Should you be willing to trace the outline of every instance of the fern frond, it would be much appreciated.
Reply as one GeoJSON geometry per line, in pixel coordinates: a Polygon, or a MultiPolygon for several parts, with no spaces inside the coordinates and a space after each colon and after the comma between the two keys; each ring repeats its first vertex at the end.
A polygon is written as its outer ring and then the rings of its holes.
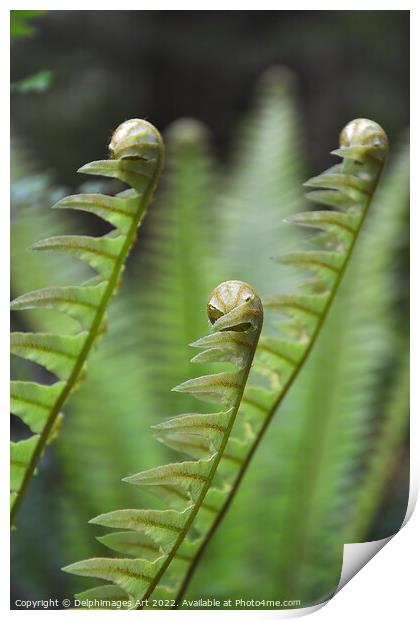
{"type": "MultiPolygon", "coordinates": [[[[98,543],[88,532],[80,530],[80,523],[86,523],[92,516],[124,506],[139,508],[151,506],[133,485],[114,483],[128,473],[167,460],[169,451],[165,443],[151,441],[146,429],[160,419],[162,412],[203,411],[209,408],[187,394],[173,397],[169,389],[192,371],[185,344],[198,338],[206,328],[206,318],[200,310],[206,302],[208,293],[221,278],[217,278],[207,258],[215,252],[209,235],[213,229],[209,204],[215,185],[207,128],[194,119],[182,119],[169,126],[164,135],[166,154],[165,173],[160,182],[156,198],[140,232],[139,243],[125,273],[120,293],[111,306],[107,336],[89,365],[89,381],[72,397],[64,429],[54,447],[63,468],[67,491],[63,504],[63,547],[68,552],[62,563],[70,563],[74,557],[92,557],[98,554],[98,543]],[[115,368],[119,368],[119,379],[115,382],[115,368]],[[74,452],[73,445],[79,445],[79,450],[74,452]],[[99,409],[96,404],[99,399],[102,404],[99,409]],[[139,416],[139,402],[143,412],[139,416]]],[[[211,372],[206,365],[201,372],[211,372]]],[[[53,215],[65,212],[54,210],[53,215]]]]}
{"type": "MultiPolygon", "coordinates": [[[[305,178],[302,164],[303,156],[301,129],[297,99],[298,79],[287,67],[275,66],[268,69],[257,83],[255,103],[240,125],[237,138],[234,142],[227,171],[219,181],[220,189],[219,196],[215,201],[216,212],[220,214],[220,252],[224,261],[220,267],[224,273],[253,282],[263,296],[270,291],[270,283],[277,278],[277,268],[271,259],[281,246],[286,252],[300,236],[292,227],[284,228],[283,219],[302,209],[304,201],[301,185],[305,178]],[[255,253],[261,247],[264,253],[255,261],[255,253]]],[[[282,280],[282,289],[287,290],[294,282],[293,274],[286,273],[282,280]]]]}
{"type": "MultiPolygon", "coordinates": [[[[409,179],[409,147],[404,143],[401,149],[394,149],[387,171],[377,190],[354,257],[324,329],[305,367],[281,409],[281,415],[274,418],[262,450],[255,455],[256,460],[242,483],[241,490],[229,512],[220,533],[206,551],[204,570],[196,573],[189,595],[193,598],[206,591],[206,584],[224,570],[223,591],[225,597],[232,597],[241,590],[240,584],[249,584],[249,566],[258,561],[259,568],[249,585],[249,597],[294,597],[310,605],[336,588],[341,568],[343,543],[366,541],[382,503],[381,491],[385,480],[391,476],[397,455],[389,442],[382,443],[390,409],[389,395],[383,384],[384,368],[389,381],[399,380],[400,357],[395,355],[396,337],[408,327],[404,317],[395,316],[402,303],[394,296],[403,290],[396,272],[396,257],[407,238],[407,227],[409,179]],[[374,491],[363,491],[369,484],[371,466],[382,481],[374,491]],[[264,522],[264,531],[257,538],[253,534],[256,522],[264,522]],[[220,560],[220,546],[231,559],[229,564],[220,560]],[[277,489],[276,493],[267,493],[267,489],[277,489]]],[[[400,405],[392,408],[394,430],[392,444],[401,446],[405,436],[407,410],[403,403],[408,394],[400,393],[400,405]]]]}
{"type": "MultiPolygon", "coordinates": [[[[236,474],[222,506],[208,528],[195,557],[186,571],[183,583],[175,598],[180,602],[204,550],[217,528],[233,499],[249,463],[265,432],[276,410],[290,388],[314,346],[339,287],[364,221],[379,179],[388,149],[386,134],[375,122],[359,119],[348,124],[341,133],[339,154],[343,162],[305,184],[309,187],[319,188],[321,202],[334,209],[311,215],[303,215],[296,218],[299,223],[314,225],[314,218],[320,219],[318,227],[322,232],[312,238],[319,249],[287,255],[281,262],[295,265],[312,275],[301,285],[304,292],[270,299],[267,306],[280,312],[284,319],[280,324],[281,336],[262,336],[257,349],[255,370],[245,391],[241,412],[248,418],[250,429],[241,431],[246,447],[243,461],[237,468],[236,474]]],[[[316,193],[311,192],[311,200],[316,199],[316,193]]]]}
{"type": "MultiPolygon", "coordinates": [[[[173,124],[164,132],[165,152],[165,173],[161,179],[155,201],[140,230],[138,243],[125,272],[121,290],[110,308],[107,335],[89,363],[89,379],[71,398],[65,422],[65,430],[52,447],[62,469],[67,491],[60,510],[63,557],[62,564],[68,564],[76,558],[97,556],[99,544],[86,528],[81,530],[80,525],[99,513],[112,511],[122,506],[137,508],[151,507],[150,498],[131,484],[114,484],[126,474],[168,460],[167,444],[151,441],[147,429],[158,421],[163,412],[202,411],[209,409],[187,394],[174,397],[169,391],[192,371],[185,344],[197,338],[206,330],[206,318],[200,310],[206,302],[208,293],[222,277],[217,278],[208,258],[215,251],[210,236],[213,229],[210,197],[215,187],[211,151],[208,144],[209,131],[200,123],[192,119],[182,119],[173,124]],[[115,367],[119,370],[119,379],[115,382],[115,367]]],[[[66,210],[51,210],[52,216],[65,215],[66,210]]],[[[160,504],[158,498],[152,498],[153,506],[160,504]]],[[[212,370],[206,366],[201,372],[206,373],[212,370]]],[[[91,191],[82,187],[81,192],[91,191]]]]}
{"type": "Polygon", "coordinates": [[[56,206],[60,208],[84,210],[94,212],[116,228],[103,237],[59,236],[37,242],[32,249],[70,252],[99,273],[99,282],[94,286],[52,288],[24,295],[12,303],[12,308],[19,310],[36,307],[47,307],[66,312],[77,319],[83,331],[75,335],[60,335],[45,333],[12,333],[12,354],[37,363],[56,375],[62,383],[40,387],[16,381],[13,388],[14,401],[20,404],[11,411],[25,420],[35,418],[34,427],[39,430],[21,445],[14,445],[11,466],[13,489],[16,494],[11,514],[12,522],[47,443],[50,439],[57,419],[69,395],[77,386],[83,375],[88,354],[103,331],[107,306],[119,283],[126,259],[135,240],[137,229],[152,197],[163,162],[163,147],[160,135],[154,127],[145,121],[134,119],[121,124],[114,133],[110,145],[112,160],[94,162],[82,167],[79,172],[113,177],[129,184],[133,188],[112,198],[95,195],[80,195],[61,200],[56,206]],[[39,414],[39,409],[43,409],[43,419],[39,414]]]}
{"type": "MultiPolygon", "coordinates": [[[[221,284],[212,293],[208,306],[208,314],[213,327],[211,336],[198,341],[198,346],[206,351],[219,349],[225,362],[225,352],[229,352],[229,359],[236,367],[235,371],[208,375],[188,380],[174,390],[192,392],[195,396],[222,403],[224,411],[214,414],[187,414],[168,420],[154,429],[160,434],[160,440],[171,445],[174,438],[188,443],[192,439],[202,439],[207,451],[203,458],[160,466],[125,478],[126,482],[155,491],[162,496],[170,507],[165,510],[120,510],[97,517],[91,522],[134,532],[141,535],[139,553],[135,559],[97,558],[83,561],[67,566],[64,570],[74,574],[102,578],[123,589],[132,600],[146,601],[165,575],[173,560],[181,555],[187,563],[192,558],[191,545],[195,548],[196,543],[186,538],[192,527],[199,530],[203,522],[195,519],[200,510],[209,511],[208,492],[218,473],[240,405],[262,326],[263,312],[261,301],[253,289],[248,285],[238,281],[229,281],[221,284]],[[159,548],[158,556],[150,561],[150,548],[145,558],[143,551],[145,536],[153,548],[159,548]],[[176,509],[172,507],[171,497],[175,497],[176,509]]],[[[121,533],[116,546],[121,549],[121,533]]],[[[214,501],[213,492],[210,496],[210,502],[214,501]]],[[[115,548],[115,539],[111,546],[115,548]]],[[[133,543],[132,535],[129,544],[133,543]]]]}
{"type": "MultiPolygon", "coordinates": [[[[271,568],[278,575],[286,593],[309,602],[329,595],[336,587],[341,569],[343,544],[357,539],[345,532],[362,518],[357,498],[362,492],[376,447],[380,445],[385,415],[381,413],[388,398],[382,386],[384,370],[391,382],[395,371],[399,375],[400,358],[395,355],[395,304],[392,298],[395,257],[404,236],[408,203],[408,150],[407,146],[393,156],[388,172],[376,194],[358,249],[330,315],[327,328],[321,336],[301,380],[287,402],[272,440],[282,455],[278,474],[270,479],[272,484],[281,484],[283,498],[274,505],[277,546],[286,552],[269,560],[271,568]],[[287,523],[287,536],[281,533],[287,523]]],[[[401,442],[407,410],[402,406],[399,412],[394,409],[393,416],[400,416],[400,431],[394,437],[395,445],[401,442]]],[[[382,464],[384,477],[394,461],[388,456],[382,464]]],[[[379,501],[379,496],[372,493],[372,506],[379,501]]],[[[258,484],[270,484],[267,480],[258,484]]]]}

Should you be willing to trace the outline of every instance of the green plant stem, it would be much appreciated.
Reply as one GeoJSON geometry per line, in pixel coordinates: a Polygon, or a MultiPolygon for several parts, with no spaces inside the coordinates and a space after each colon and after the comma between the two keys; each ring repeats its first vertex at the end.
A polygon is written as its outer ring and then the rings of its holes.
{"type": "Polygon", "coordinates": [[[342,280],[348,264],[352,256],[355,245],[369,209],[375,190],[380,178],[380,174],[378,174],[376,182],[367,200],[359,225],[355,231],[344,263],[331,290],[327,303],[309,344],[300,362],[295,368],[278,397],[273,404],[253,444],[233,485],[230,493],[219,513],[206,535],[185,576],[176,599],[176,604],[174,608],[178,607],[181,602],[198,565],[199,561],[203,554],[213,535],[214,535],[228,510],[236,494],[252,458],[260,443],[271,421],[276,410],[287,394],[296,377],[305,363],[316,342],[325,321],[342,280]]]}
{"type": "Polygon", "coordinates": [[[84,364],[96,339],[110,299],[117,285],[121,270],[130,249],[134,241],[140,219],[146,207],[152,196],[162,165],[161,155],[149,185],[140,203],[139,208],[127,234],[127,237],[119,254],[102,297],[84,344],[76,360],[72,371],[54,405],[50,413],[47,421],[42,431],[25,473],[25,475],[11,511],[11,525],[13,525],[16,516],[27,490],[41,455],[46,446],[52,428],[67,398],[77,382],[84,364]]]}
{"type": "Polygon", "coordinates": [[[148,589],[143,597],[142,602],[146,601],[153,592],[175,555],[177,550],[183,541],[191,526],[213,481],[216,472],[232,430],[240,405],[257,346],[262,326],[262,320],[257,329],[255,336],[255,343],[250,350],[249,356],[247,364],[243,370],[241,385],[234,405],[234,409],[230,418],[229,423],[225,430],[221,444],[211,468],[207,480],[187,521],[179,535],[177,540],[155,577],[148,589]]]}

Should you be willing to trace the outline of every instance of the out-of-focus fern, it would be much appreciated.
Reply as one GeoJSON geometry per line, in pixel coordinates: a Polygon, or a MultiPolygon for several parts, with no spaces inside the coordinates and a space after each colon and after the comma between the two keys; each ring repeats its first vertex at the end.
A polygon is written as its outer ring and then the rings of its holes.
{"type": "MultiPolygon", "coordinates": [[[[340,575],[343,543],[364,541],[363,527],[368,528],[369,518],[378,507],[381,491],[395,461],[391,450],[403,441],[407,420],[399,358],[395,356],[395,302],[393,298],[395,254],[404,237],[405,217],[408,204],[408,147],[404,146],[391,162],[391,168],[377,192],[357,251],[326,326],[302,376],[284,404],[281,415],[275,421],[262,452],[257,457],[223,530],[231,561],[225,569],[224,595],[231,598],[241,583],[250,583],[250,569],[254,566],[250,596],[295,598],[307,603],[326,596],[336,587],[340,575]],[[380,387],[386,368],[397,368],[394,404],[387,405],[388,396],[380,387]],[[270,534],[270,546],[251,535],[255,523],[263,519],[270,534]],[[240,560],[236,561],[235,550],[240,548],[240,560]],[[274,495],[266,492],[273,488],[277,490],[274,495]]],[[[217,556],[212,553],[206,566],[206,576],[220,572],[217,556]]],[[[206,584],[199,574],[193,591],[206,594],[206,584]]]]}
{"type": "MultiPolygon", "coordinates": [[[[237,140],[232,150],[232,163],[225,176],[215,207],[221,218],[220,232],[221,236],[220,251],[222,267],[225,273],[250,280],[258,287],[262,294],[270,292],[272,282],[278,279],[278,268],[271,259],[278,254],[279,246],[286,252],[299,237],[294,230],[287,229],[283,223],[284,218],[301,210],[304,201],[301,186],[304,179],[302,167],[303,157],[300,130],[301,125],[295,93],[296,89],[295,76],[285,67],[272,67],[262,77],[257,88],[257,99],[255,107],[241,125],[237,140]],[[254,253],[258,247],[263,247],[263,255],[254,253]]],[[[282,284],[283,290],[290,290],[294,275],[290,273],[283,278],[282,284]]]]}
{"type": "Polygon", "coordinates": [[[98,588],[82,593],[78,598],[126,597],[134,607],[147,603],[172,563],[190,557],[196,543],[186,537],[193,527],[196,533],[206,525],[196,515],[203,510],[212,513],[219,493],[208,493],[219,471],[219,463],[223,473],[223,463],[240,462],[242,446],[237,440],[232,444],[230,436],[241,402],[262,326],[263,311],[260,299],[250,286],[238,281],[226,281],[213,291],[208,304],[208,315],[213,326],[211,334],[197,341],[192,345],[203,350],[194,357],[195,362],[229,363],[237,369],[190,379],[173,389],[178,392],[191,394],[200,399],[222,405],[222,412],[207,414],[188,413],[171,418],[155,427],[160,440],[169,446],[191,455],[198,460],[173,463],[141,472],[124,479],[129,483],[143,487],[156,493],[172,509],[158,510],[120,510],[98,516],[90,522],[97,524],[130,531],[102,536],[101,541],[110,548],[124,554],[134,555],[135,559],[95,558],[75,563],[65,568],[66,572],[92,577],[98,577],[114,583],[117,589],[113,586],[98,588]]]}
{"type": "MultiPolygon", "coordinates": [[[[171,125],[165,135],[168,153],[168,165],[160,196],[148,222],[147,237],[137,263],[137,271],[147,284],[140,290],[132,292],[136,303],[139,334],[147,363],[146,370],[152,395],[159,405],[157,415],[169,407],[173,407],[168,398],[169,389],[190,372],[189,358],[185,351],[186,344],[198,338],[205,328],[205,321],[201,309],[206,301],[208,292],[219,280],[211,258],[214,253],[215,245],[212,241],[212,221],[209,209],[214,184],[214,174],[207,129],[199,122],[192,119],[181,119],[171,125]]],[[[179,401],[180,412],[191,405],[191,399],[187,396],[179,401]]]]}
{"type": "Polygon", "coordinates": [[[381,427],[373,445],[368,464],[357,488],[353,502],[352,518],[347,525],[343,537],[345,543],[365,541],[368,530],[384,496],[386,485],[392,473],[400,455],[405,436],[408,430],[409,390],[409,363],[407,351],[405,349],[401,355],[401,360],[397,367],[396,375],[384,403],[381,419],[381,427]]]}
{"type": "MultiPolygon", "coordinates": [[[[285,255],[281,262],[304,268],[316,276],[304,283],[302,292],[292,295],[282,295],[268,301],[268,306],[290,319],[281,324],[282,337],[261,337],[257,351],[257,370],[262,378],[258,384],[252,385],[252,379],[245,392],[242,406],[250,421],[247,440],[248,449],[244,462],[238,466],[236,476],[228,496],[207,532],[187,571],[177,597],[177,602],[181,600],[202,553],[228,508],[237,490],[249,463],[275,411],[289,389],[313,347],[337,292],[365,218],[388,151],[386,135],[376,123],[361,118],[348,124],[341,134],[340,147],[335,153],[343,158],[343,162],[305,183],[314,190],[307,195],[309,199],[327,206],[331,210],[309,211],[290,218],[299,224],[321,230],[313,239],[317,249],[285,255]]],[[[301,464],[302,458],[297,458],[297,463],[302,476],[308,476],[308,472],[301,464]]],[[[311,402],[306,415],[311,416],[311,402]]],[[[312,444],[315,453],[317,444],[313,439],[312,444]]],[[[308,486],[305,478],[303,488],[308,486]]],[[[319,434],[324,431],[321,424],[319,434]]]]}
{"type": "Polygon", "coordinates": [[[49,333],[16,332],[12,334],[12,353],[43,366],[57,377],[58,381],[50,385],[24,381],[12,381],[12,412],[23,420],[33,432],[32,437],[11,444],[11,458],[12,522],[40,458],[46,446],[56,433],[61,410],[69,395],[83,378],[87,356],[98,337],[103,333],[105,326],[105,313],[110,299],[118,286],[126,258],[134,242],[138,226],[152,197],[163,162],[163,147],[159,133],[149,123],[135,119],[122,124],[114,133],[110,146],[114,159],[87,164],[80,171],[89,174],[99,174],[124,181],[133,188],[113,197],[94,194],[82,194],[65,198],[57,203],[56,208],[76,209],[93,213],[112,225],[115,230],[101,237],[77,236],[56,236],[36,243],[33,248],[39,250],[65,251],[84,261],[100,275],[83,286],[49,288],[22,295],[13,302],[12,307],[17,310],[32,308],[52,308],[66,313],[80,325],[82,332],[65,336],[49,333]]]}

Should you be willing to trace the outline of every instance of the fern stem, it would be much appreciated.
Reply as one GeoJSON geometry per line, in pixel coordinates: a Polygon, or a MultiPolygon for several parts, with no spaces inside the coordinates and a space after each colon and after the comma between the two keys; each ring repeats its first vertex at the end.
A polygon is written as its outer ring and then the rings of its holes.
{"type": "Polygon", "coordinates": [[[18,511],[27,491],[30,482],[42,453],[46,446],[52,428],[58,416],[70,393],[76,384],[84,364],[96,339],[110,299],[117,285],[122,267],[134,241],[140,219],[153,194],[163,163],[162,155],[159,153],[157,164],[148,186],[140,202],[139,207],[130,227],[125,241],[117,258],[101,300],[83,346],[76,360],[72,371],[53,407],[42,431],[25,473],[25,475],[11,510],[11,525],[13,525],[18,511]]]}
{"type": "Polygon", "coordinates": [[[324,309],[320,316],[312,337],[299,363],[294,369],[282,390],[274,402],[245,459],[242,467],[232,486],[230,493],[212,525],[204,537],[203,542],[195,556],[181,585],[176,600],[175,609],[182,602],[183,598],[200,560],[207,546],[223,520],[237,492],[253,456],[265,434],[275,412],[284,399],[311,352],[317,340],[339,288],[353,253],[355,245],[367,215],[376,188],[380,178],[380,174],[378,174],[370,192],[367,196],[366,201],[359,224],[354,231],[345,260],[332,287],[324,309]]]}

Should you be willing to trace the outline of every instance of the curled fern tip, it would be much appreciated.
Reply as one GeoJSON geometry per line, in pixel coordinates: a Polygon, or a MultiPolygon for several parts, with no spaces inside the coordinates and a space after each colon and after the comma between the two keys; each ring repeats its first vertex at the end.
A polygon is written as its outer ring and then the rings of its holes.
{"type": "Polygon", "coordinates": [[[142,119],[130,119],[119,125],[113,134],[109,146],[110,156],[114,159],[141,159],[145,160],[156,159],[158,153],[162,148],[162,139],[160,134],[154,126],[148,122],[142,119]]]}
{"type": "Polygon", "coordinates": [[[355,147],[362,146],[376,149],[375,150],[378,158],[383,159],[387,156],[388,150],[388,141],[386,133],[378,123],[368,119],[359,118],[351,121],[344,127],[340,135],[340,147],[355,147]]]}
{"type": "Polygon", "coordinates": [[[208,317],[211,323],[218,329],[222,331],[247,331],[251,328],[256,329],[262,321],[263,311],[263,307],[260,298],[256,292],[250,285],[240,281],[234,280],[231,280],[220,283],[211,293],[207,307],[208,317]],[[239,323],[237,319],[241,319],[239,323]]]}

